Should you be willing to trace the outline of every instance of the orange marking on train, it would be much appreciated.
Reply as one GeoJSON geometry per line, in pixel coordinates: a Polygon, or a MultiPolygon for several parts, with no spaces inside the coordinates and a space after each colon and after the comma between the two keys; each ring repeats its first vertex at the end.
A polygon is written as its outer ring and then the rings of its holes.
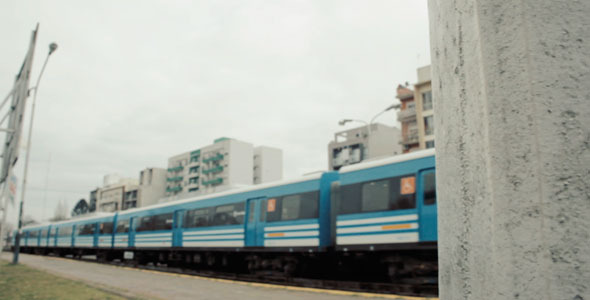
{"type": "Polygon", "coordinates": [[[286,235],[283,233],[269,233],[268,236],[271,237],[283,237],[286,235]]]}
{"type": "Polygon", "coordinates": [[[395,225],[385,225],[381,226],[382,230],[387,230],[404,229],[409,229],[411,228],[411,224],[397,224],[395,225]]]}

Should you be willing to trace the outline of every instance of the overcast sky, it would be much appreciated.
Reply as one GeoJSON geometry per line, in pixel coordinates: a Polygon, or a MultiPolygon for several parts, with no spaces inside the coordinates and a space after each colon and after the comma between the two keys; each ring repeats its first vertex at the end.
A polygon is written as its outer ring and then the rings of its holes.
{"type": "MultiPolygon", "coordinates": [[[[101,185],[104,174],[115,173],[137,178],[140,170],[146,167],[167,167],[167,157],[211,144],[218,137],[231,137],[252,143],[282,148],[284,156],[284,178],[292,178],[308,172],[327,169],[327,145],[335,132],[360,125],[337,126],[338,120],[345,118],[368,120],[395,101],[395,88],[399,83],[416,81],[416,69],[430,63],[428,24],[426,0],[342,1],[40,1],[6,0],[0,2],[2,49],[0,56],[0,91],[3,97],[9,92],[27,50],[31,32],[39,21],[40,27],[34,64],[33,81],[37,78],[50,42],[58,42],[59,48],[52,56],[40,85],[36,110],[25,212],[38,220],[52,217],[58,201],[65,200],[71,208],[78,199],[88,197],[89,190],[101,185]]],[[[381,115],[379,122],[398,127],[394,111],[381,115]]],[[[23,156],[17,169],[20,193],[23,156]]],[[[15,220],[16,213],[13,206],[10,220],[15,220]]]]}

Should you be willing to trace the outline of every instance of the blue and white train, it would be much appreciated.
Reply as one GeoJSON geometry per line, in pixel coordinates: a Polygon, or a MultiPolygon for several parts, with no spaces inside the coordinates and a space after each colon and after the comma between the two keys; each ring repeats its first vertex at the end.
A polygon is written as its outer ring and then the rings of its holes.
{"type": "Polygon", "coordinates": [[[308,275],[332,272],[342,276],[367,270],[381,270],[390,277],[436,273],[437,211],[435,185],[435,157],[432,149],[344,167],[337,172],[326,172],[289,181],[283,181],[181,200],[163,204],[42,225],[29,226],[22,230],[22,252],[43,254],[70,255],[94,255],[103,260],[132,259],[142,263],[155,262],[194,268],[223,268],[235,271],[279,271],[287,274],[304,273],[308,275]]]}

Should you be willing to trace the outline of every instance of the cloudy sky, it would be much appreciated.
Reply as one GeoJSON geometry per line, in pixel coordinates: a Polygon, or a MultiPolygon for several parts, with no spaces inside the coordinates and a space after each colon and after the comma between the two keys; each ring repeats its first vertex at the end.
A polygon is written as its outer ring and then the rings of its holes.
{"type": "MultiPolygon", "coordinates": [[[[51,217],[59,200],[67,201],[70,209],[79,198],[87,198],[90,190],[100,185],[105,174],[116,173],[135,178],[144,167],[166,167],[168,157],[212,143],[215,138],[224,136],[284,149],[284,178],[327,168],[327,144],[337,130],[358,126],[338,127],[338,120],[344,118],[369,119],[395,101],[395,88],[399,83],[416,81],[416,68],[430,63],[428,24],[426,0],[322,1],[43,1],[5,0],[0,3],[2,50],[0,57],[0,93],[3,97],[10,91],[27,49],[31,32],[39,21],[40,27],[32,78],[36,80],[50,42],[58,42],[59,48],[52,56],[40,85],[35,119],[25,213],[40,221],[51,217]]],[[[378,122],[399,127],[394,111],[379,117],[378,122]]],[[[22,174],[22,159],[16,175],[22,174]]]]}

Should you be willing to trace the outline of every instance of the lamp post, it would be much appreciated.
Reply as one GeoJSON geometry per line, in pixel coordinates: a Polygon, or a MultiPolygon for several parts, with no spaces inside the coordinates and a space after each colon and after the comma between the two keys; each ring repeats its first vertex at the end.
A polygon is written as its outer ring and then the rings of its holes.
{"type": "MultiPolygon", "coordinates": [[[[398,109],[402,106],[399,104],[393,104],[381,111],[372,118],[368,124],[366,121],[355,119],[343,119],[339,121],[339,125],[342,126],[350,122],[359,122],[364,123],[367,128],[367,143],[370,144],[371,135],[372,131],[371,127],[376,118],[377,118],[382,114],[390,110],[394,109],[398,109]]],[[[369,146],[367,150],[367,159],[369,156],[369,152],[371,147],[369,146]]]]}
{"type": "Polygon", "coordinates": [[[31,149],[31,141],[36,99],[40,81],[43,74],[46,66],[51,55],[57,48],[57,44],[52,42],[49,46],[49,52],[43,65],[35,86],[29,90],[34,90],[33,100],[32,104],[29,128],[27,142],[27,151],[25,161],[23,179],[22,187],[21,192],[21,198],[19,210],[18,227],[15,239],[15,243],[13,259],[13,264],[17,264],[19,256],[20,248],[20,241],[22,225],[23,211],[24,204],[28,170],[28,166],[31,149]]]}

